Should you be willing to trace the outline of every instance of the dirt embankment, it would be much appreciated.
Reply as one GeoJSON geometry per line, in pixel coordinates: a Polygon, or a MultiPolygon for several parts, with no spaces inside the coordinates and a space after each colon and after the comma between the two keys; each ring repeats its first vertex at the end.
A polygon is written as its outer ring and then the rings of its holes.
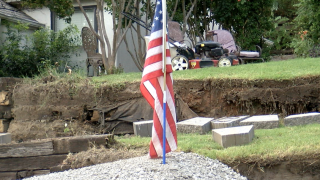
{"type": "MultiPolygon", "coordinates": [[[[25,140],[37,138],[42,138],[97,133],[113,132],[120,134],[133,133],[132,122],[142,120],[147,120],[152,119],[152,110],[141,95],[139,88],[139,83],[128,83],[124,85],[114,86],[102,85],[99,87],[92,86],[89,80],[81,85],[71,82],[44,82],[36,85],[28,84],[20,84],[15,87],[12,93],[12,98],[14,105],[11,110],[14,118],[10,124],[9,130],[13,135],[13,140],[25,140]],[[106,121],[105,129],[98,127],[100,117],[102,112],[106,121]]],[[[316,111],[320,111],[320,76],[315,77],[299,78],[291,80],[253,80],[215,79],[202,81],[192,80],[180,80],[174,82],[175,99],[177,108],[177,117],[178,121],[198,116],[209,117],[216,117],[246,115],[273,114],[278,114],[282,117],[287,115],[292,114],[316,111]]]]}

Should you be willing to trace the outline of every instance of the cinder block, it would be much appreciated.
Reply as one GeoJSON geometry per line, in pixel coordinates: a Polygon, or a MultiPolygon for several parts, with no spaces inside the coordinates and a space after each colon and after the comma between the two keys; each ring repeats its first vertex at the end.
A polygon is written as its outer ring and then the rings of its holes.
{"type": "Polygon", "coordinates": [[[279,120],[278,115],[260,115],[256,116],[253,116],[246,119],[240,122],[240,126],[253,125],[255,129],[270,129],[277,128],[279,125],[279,120]]]}
{"type": "Polygon", "coordinates": [[[145,137],[150,137],[152,136],[152,132],[153,120],[147,120],[149,121],[145,121],[135,122],[133,124],[134,133],[136,136],[145,137]]]}
{"type": "Polygon", "coordinates": [[[204,134],[210,131],[211,129],[211,121],[215,119],[214,118],[196,117],[191,119],[183,121],[177,123],[177,131],[183,133],[195,133],[204,134]]]}
{"type": "Polygon", "coordinates": [[[291,115],[284,118],[284,122],[285,126],[294,126],[307,124],[320,123],[320,113],[314,112],[310,113],[302,114],[291,115]]]}
{"type": "Polygon", "coordinates": [[[9,96],[9,91],[0,91],[0,105],[10,105],[9,96]]]}
{"type": "Polygon", "coordinates": [[[222,128],[235,127],[240,125],[240,121],[241,121],[249,117],[250,116],[238,116],[236,117],[226,117],[220,118],[216,120],[211,121],[211,125],[212,129],[218,129],[222,128]]]}
{"type": "Polygon", "coordinates": [[[248,126],[243,126],[226,128],[218,129],[213,129],[212,132],[213,136],[213,140],[225,148],[233,146],[238,146],[248,144],[251,142],[252,142],[254,135],[254,126],[252,125],[248,126]]]}
{"type": "Polygon", "coordinates": [[[0,119],[0,133],[6,133],[9,127],[9,121],[4,119],[0,119]]]}
{"type": "Polygon", "coordinates": [[[0,133],[0,144],[4,144],[11,143],[11,134],[9,133],[0,133]]]}

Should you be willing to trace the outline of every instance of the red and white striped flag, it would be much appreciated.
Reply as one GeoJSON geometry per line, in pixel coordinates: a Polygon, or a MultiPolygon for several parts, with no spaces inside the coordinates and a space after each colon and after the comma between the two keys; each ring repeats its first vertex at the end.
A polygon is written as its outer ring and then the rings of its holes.
{"type": "Polygon", "coordinates": [[[162,0],[157,0],[155,13],[153,21],[151,34],[146,57],[140,88],[142,94],[154,110],[153,119],[152,138],[150,144],[150,150],[149,154],[151,158],[156,158],[163,155],[163,129],[164,125],[163,121],[164,105],[166,109],[166,132],[165,134],[166,138],[165,151],[166,153],[177,149],[176,117],[174,98],[173,86],[172,71],[171,60],[167,36],[166,34],[166,61],[162,58],[164,50],[163,41],[163,31],[167,32],[163,27],[163,17],[162,4],[162,0]],[[163,65],[166,62],[166,70],[165,72],[166,76],[164,79],[163,65]],[[166,82],[163,80],[166,79],[166,82]]]}

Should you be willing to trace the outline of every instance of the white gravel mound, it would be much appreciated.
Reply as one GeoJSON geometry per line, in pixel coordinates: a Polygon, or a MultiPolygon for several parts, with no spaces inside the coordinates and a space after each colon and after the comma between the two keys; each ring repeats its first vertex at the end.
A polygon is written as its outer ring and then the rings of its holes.
{"type": "Polygon", "coordinates": [[[162,158],[158,159],[150,159],[146,156],[139,157],[121,160],[113,162],[95,165],[87,167],[44,175],[28,178],[28,180],[95,180],[135,180],[139,179],[144,180],[154,179],[155,180],[194,180],[198,179],[205,180],[245,180],[248,179],[235,172],[228,166],[218,161],[194,153],[173,152],[166,154],[166,164],[162,164],[162,158]]]}

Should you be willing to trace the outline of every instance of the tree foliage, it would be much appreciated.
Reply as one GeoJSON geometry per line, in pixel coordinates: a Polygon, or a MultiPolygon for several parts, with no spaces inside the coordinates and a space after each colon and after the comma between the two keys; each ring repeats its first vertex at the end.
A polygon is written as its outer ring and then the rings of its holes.
{"type": "Polygon", "coordinates": [[[262,35],[273,27],[270,20],[271,13],[271,9],[273,5],[273,0],[259,0],[255,1],[249,0],[206,0],[196,1],[196,3],[193,7],[194,0],[168,0],[168,9],[175,9],[169,12],[170,14],[174,13],[171,19],[181,23],[183,26],[187,24],[189,29],[186,32],[188,36],[192,41],[194,46],[197,40],[201,41],[206,39],[205,34],[208,30],[212,30],[214,25],[218,25],[220,28],[228,30],[233,34],[237,43],[244,49],[254,49],[256,44],[261,45],[261,39],[262,35]],[[191,13],[186,22],[182,21],[186,14],[183,13],[183,3],[185,2],[185,9],[191,13]],[[173,8],[177,7],[177,9],[173,8]]]}
{"type": "MultiPolygon", "coordinates": [[[[295,35],[292,43],[291,44],[294,49],[295,49],[295,53],[299,56],[306,57],[310,56],[309,51],[320,44],[320,2],[316,0],[299,0],[299,4],[296,4],[297,8],[296,17],[294,20],[296,26],[297,32],[296,30],[295,35]]],[[[319,54],[320,52],[316,52],[319,54]]]]}
{"type": "Polygon", "coordinates": [[[235,38],[237,43],[245,49],[253,49],[256,44],[261,44],[261,38],[265,32],[271,29],[272,25],[270,19],[271,13],[271,9],[273,5],[273,0],[259,0],[255,1],[251,0],[216,0],[216,2],[213,11],[216,22],[220,24],[223,28],[228,30],[232,32],[235,38]]]}
{"type": "Polygon", "coordinates": [[[32,8],[32,9],[44,7],[48,7],[52,12],[56,13],[56,15],[60,18],[65,19],[68,23],[69,21],[70,23],[72,14],[74,13],[73,0],[21,0],[23,6],[27,8],[32,8]]]}

